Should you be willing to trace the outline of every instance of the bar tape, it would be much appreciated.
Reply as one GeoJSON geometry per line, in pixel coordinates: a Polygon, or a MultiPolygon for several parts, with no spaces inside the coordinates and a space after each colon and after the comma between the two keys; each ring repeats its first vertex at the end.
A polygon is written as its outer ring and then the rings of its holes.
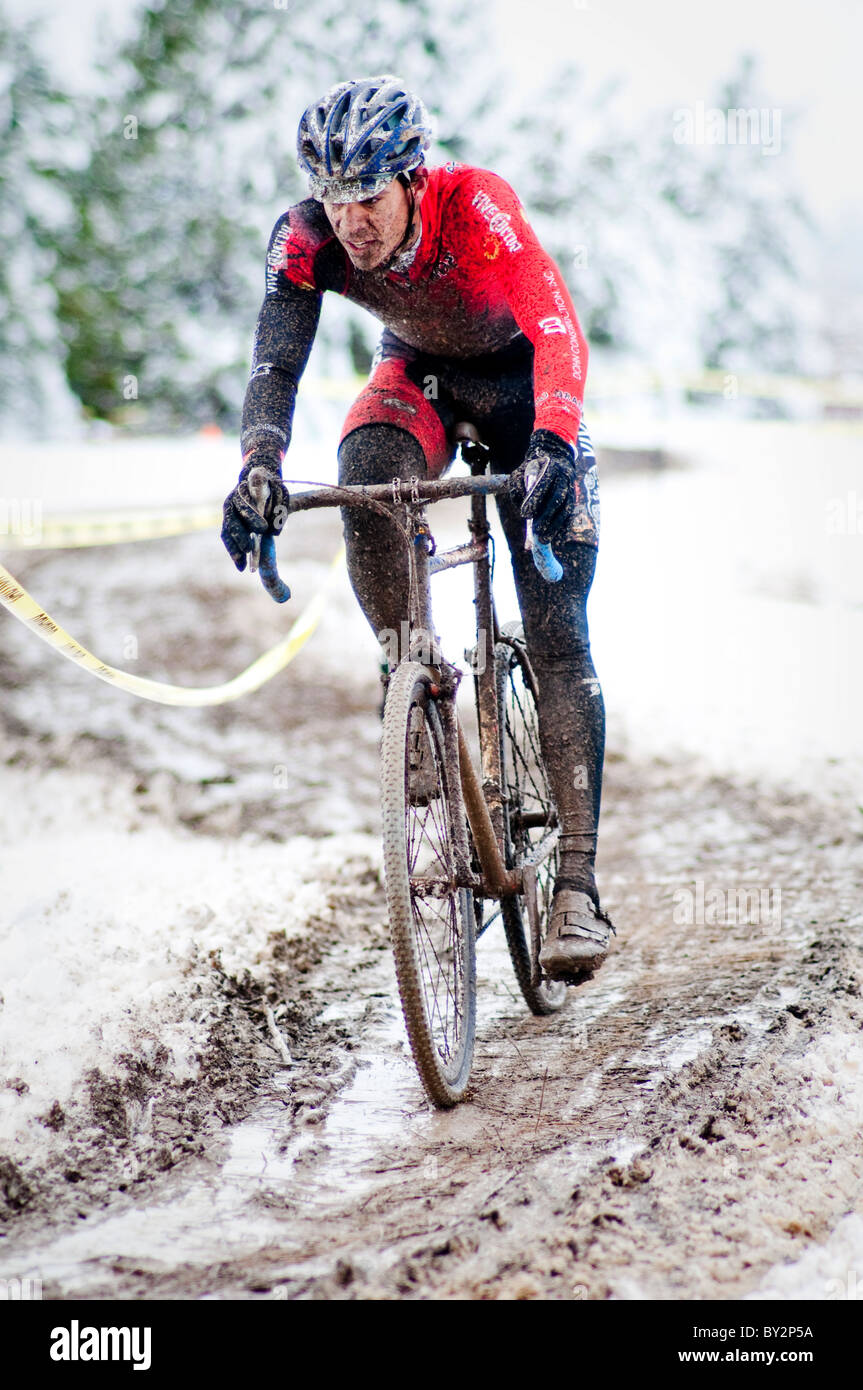
{"type": "Polygon", "coordinates": [[[62,655],[104,681],[135,696],[162,704],[191,707],[217,705],[235,700],[258,689],[290,663],[313,634],[322,616],[329,591],[344,559],[345,552],[343,545],[332,561],[327,580],[298,617],[285,637],[238,675],[224,684],[206,687],[186,687],[162,683],[119,670],[101,661],[73,638],[48,615],[4,567],[0,564],[0,602],[15,616],[62,655]]]}

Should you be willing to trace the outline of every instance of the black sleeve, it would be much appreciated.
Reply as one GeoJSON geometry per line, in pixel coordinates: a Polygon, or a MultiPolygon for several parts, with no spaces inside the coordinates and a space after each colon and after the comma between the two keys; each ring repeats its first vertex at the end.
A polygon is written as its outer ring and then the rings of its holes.
{"type": "Polygon", "coordinates": [[[267,259],[267,292],[259,313],[255,332],[251,372],[245,395],[242,416],[241,448],[244,459],[253,451],[257,461],[280,462],[289,445],[297,387],[310,353],[319,320],[322,294],[319,290],[297,286],[277,266],[291,214],[285,214],[277,223],[270,240],[267,259]]]}

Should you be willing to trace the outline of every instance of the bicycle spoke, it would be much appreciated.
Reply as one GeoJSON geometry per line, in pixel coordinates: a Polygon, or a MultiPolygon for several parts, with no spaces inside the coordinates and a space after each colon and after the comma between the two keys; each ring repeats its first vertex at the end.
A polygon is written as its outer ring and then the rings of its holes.
{"type": "Polygon", "coordinates": [[[434,940],[427,922],[423,921],[424,933],[423,951],[425,959],[427,978],[431,986],[432,1013],[437,1016],[445,1050],[450,1053],[453,1049],[449,1040],[450,1026],[454,1028],[455,1036],[452,1041],[454,1046],[458,1036],[457,1021],[458,954],[453,938],[452,921],[441,916],[434,924],[435,929],[434,940]]]}
{"type": "Polygon", "coordinates": [[[451,839],[445,777],[437,743],[432,737],[421,705],[412,708],[409,725],[407,765],[419,775],[423,769],[429,781],[433,770],[437,787],[425,789],[428,799],[424,806],[411,802],[410,769],[406,773],[406,848],[411,887],[411,902],[418,966],[421,976],[429,1026],[438,1055],[447,1063],[458,1054],[463,1035],[462,1002],[464,993],[463,926],[459,919],[459,898],[451,852],[451,839]],[[449,890],[440,895],[434,883],[449,885],[449,890]],[[422,891],[422,886],[431,884],[431,890],[422,891]]]}
{"type": "Polygon", "coordinates": [[[428,925],[415,903],[415,919],[419,928],[417,938],[423,959],[421,965],[431,988],[427,995],[427,1002],[431,1002],[430,1022],[434,1032],[434,1018],[438,1020],[443,1037],[447,1055],[451,1055],[458,1040],[458,1013],[457,1009],[458,989],[451,987],[445,962],[441,958],[448,946],[453,955],[453,984],[457,985],[459,951],[455,947],[451,919],[447,929],[441,920],[438,924],[446,933],[447,937],[442,950],[435,944],[428,925]],[[450,1004],[453,1009],[455,1033],[453,1046],[449,1046],[449,1018],[450,1004]],[[441,1011],[441,996],[442,992],[446,1006],[446,1017],[441,1011]],[[434,960],[434,966],[429,958],[429,949],[434,960]]]}
{"type": "MultiPolygon", "coordinates": [[[[557,819],[541,745],[537,709],[529,667],[517,647],[504,641],[495,653],[500,705],[502,770],[509,858],[515,868],[540,846],[557,819]]],[[[563,984],[534,983],[532,958],[527,931],[526,910],[522,901],[516,897],[502,902],[501,913],[518,982],[527,1004],[535,1014],[549,1014],[563,1005],[567,990],[563,984]]],[[[536,886],[540,923],[547,922],[559,858],[556,842],[538,865],[536,886]]]]}
{"type": "MultiPolygon", "coordinates": [[[[517,805],[522,813],[540,811],[545,817],[546,825],[526,829],[518,824],[514,832],[521,854],[526,856],[541,840],[554,814],[554,808],[547,791],[547,777],[540,747],[534,699],[522,682],[520,666],[512,666],[507,682],[505,716],[505,745],[511,757],[511,766],[505,770],[507,791],[511,804],[517,805]]],[[[540,868],[538,888],[543,906],[547,908],[547,898],[550,875],[557,853],[540,868]]]]}

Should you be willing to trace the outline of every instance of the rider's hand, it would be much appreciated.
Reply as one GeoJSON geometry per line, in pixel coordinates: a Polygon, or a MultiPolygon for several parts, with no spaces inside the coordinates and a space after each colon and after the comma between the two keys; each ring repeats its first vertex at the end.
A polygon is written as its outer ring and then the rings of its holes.
{"type": "Polygon", "coordinates": [[[577,474],[574,449],[551,430],[539,429],[532,434],[525,460],[512,475],[509,494],[515,502],[520,503],[521,517],[534,521],[534,534],[541,543],[551,543],[564,537],[577,509],[577,474]],[[526,493],[525,474],[542,470],[532,492],[526,493]]]}
{"type": "Polygon", "coordinates": [[[246,568],[246,555],[253,549],[255,535],[280,534],[288,515],[290,498],[288,490],[281,477],[281,466],[270,458],[256,458],[252,453],[244,461],[237,485],[225,500],[221,538],[237,569],[241,571],[246,568]],[[248,484],[248,477],[253,468],[260,469],[266,473],[269,493],[262,515],[251,495],[248,484]]]}

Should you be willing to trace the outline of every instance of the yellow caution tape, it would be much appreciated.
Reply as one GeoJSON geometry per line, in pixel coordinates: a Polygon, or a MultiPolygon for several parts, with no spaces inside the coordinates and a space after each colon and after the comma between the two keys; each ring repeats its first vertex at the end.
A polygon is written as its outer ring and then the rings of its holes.
{"type": "Polygon", "coordinates": [[[43,549],[89,547],[171,537],[199,530],[220,528],[223,510],[209,506],[163,511],[133,510],[108,513],[77,514],[46,520],[29,516],[26,526],[21,524],[12,533],[0,535],[0,545],[4,549],[43,549]]]}
{"type": "Polygon", "coordinates": [[[323,613],[329,589],[345,556],[342,546],[332,563],[327,581],[295,621],[286,637],[231,680],[221,685],[199,688],[170,685],[139,677],[117,669],[101,661],[75,640],[45,612],[4,567],[0,564],[0,603],[65,657],[106,682],[141,698],[173,706],[206,706],[227,703],[256,690],[282,670],[297,654],[315,630],[323,613]]]}

